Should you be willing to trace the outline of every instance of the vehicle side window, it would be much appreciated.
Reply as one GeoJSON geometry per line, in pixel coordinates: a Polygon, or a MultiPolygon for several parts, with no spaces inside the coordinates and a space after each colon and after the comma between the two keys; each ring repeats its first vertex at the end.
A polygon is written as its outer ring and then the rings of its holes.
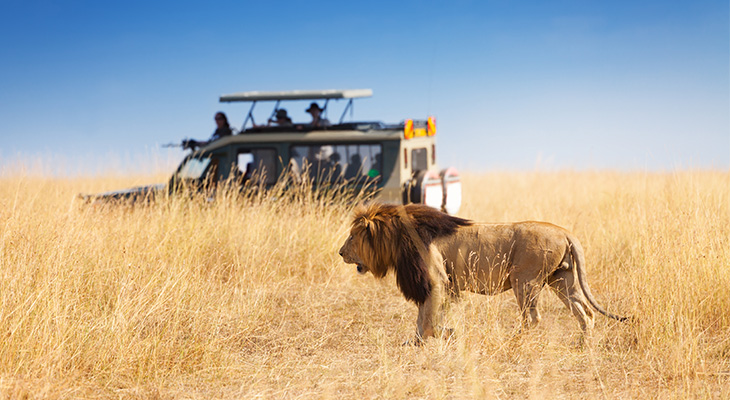
{"type": "Polygon", "coordinates": [[[382,144],[356,144],[352,145],[338,144],[318,144],[316,145],[299,145],[291,147],[291,159],[302,171],[306,171],[308,176],[316,182],[336,182],[344,180],[353,181],[370,177],[374,178],[382,174],[382,144]]]}
{"type": "Polygon", "coordinates": [[[240,149],[237,154],[236,165],[237,172],[246,180],[256,177],[259,179],[263,178],[263,183],[268,184],[274,184],[277,179],[277,169],[276,169],[278,157],[275,149],[259,148],[253,149],[240,149]]]}
{"type": "Polygon", "coordinates": [[[412,167],[412,171],[427,170],[428,166],[427,148],[414,148],[411,153],[412,167]]]}

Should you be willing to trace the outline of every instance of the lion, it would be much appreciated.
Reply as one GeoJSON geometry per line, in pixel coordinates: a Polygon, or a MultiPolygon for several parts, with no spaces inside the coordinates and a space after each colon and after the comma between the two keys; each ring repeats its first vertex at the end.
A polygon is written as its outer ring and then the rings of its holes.
{"type": "Polygon", "coordinates": [[[339,251],[345,263],[356,264],[359,274],[371,273],[377,278],[384,278],[389,271],[395,272],[397,284],[404,297],[418,305],[417,342],[441,334],[444,330],[438,325],[442,306],[448,295],[455,299],[462,290],[491,296],[513,288],[520,309],[522,328],[532,327],[542,319],[537,308],[539,295],[545,284],[551,287],[579,322],[585,338],[594,326],[593,308],[608,318],[624,322],[627,318],[610,313],[600,306],[591,293],[586,279],[584,253],[581,245],[569,231],[550,223],[530,221],[514,223],[492,224],[478,223],[449,215],[425,205],[411,204],[403,206],[376,203],[356,209],[349,236],[339,251]]]}

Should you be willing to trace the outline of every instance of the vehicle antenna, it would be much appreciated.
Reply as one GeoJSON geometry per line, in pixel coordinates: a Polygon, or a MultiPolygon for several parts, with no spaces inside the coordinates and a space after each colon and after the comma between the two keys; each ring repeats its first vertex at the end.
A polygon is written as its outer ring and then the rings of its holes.
{"type": "MultiPolygon", "coordinates": [[[[427,111],[426,115],[429,116],[431,115],[432,97],[433,78],[434,60],[436,51],[432,51],[431,56],[429,61],[428,74],[427,99],[427,111]]],[[[433,45],[435,49],[435,42],[433,45]]]]}

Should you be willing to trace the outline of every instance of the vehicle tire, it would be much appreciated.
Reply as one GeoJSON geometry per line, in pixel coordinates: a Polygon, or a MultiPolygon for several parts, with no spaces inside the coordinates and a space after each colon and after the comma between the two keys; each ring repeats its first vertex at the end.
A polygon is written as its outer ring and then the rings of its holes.
{"type": "Polygon", "coordinates": [[[455,215],[459,211],[462,200],[462,187],[459,173],[453,166],[440,171],[440,176],[442,184],[443,198],[441,210],[451,215],[455,215]]]}
{"type": "Polygon", "coordinates": [[[403,204],[415,203],[420,204],[425,204],[437,209],[441,209],[443,202],[443,186],[441,179],[437,173],[430,171],[422,170],[414,173],[413,177],[406,183],[403,192],[403,204]]]}

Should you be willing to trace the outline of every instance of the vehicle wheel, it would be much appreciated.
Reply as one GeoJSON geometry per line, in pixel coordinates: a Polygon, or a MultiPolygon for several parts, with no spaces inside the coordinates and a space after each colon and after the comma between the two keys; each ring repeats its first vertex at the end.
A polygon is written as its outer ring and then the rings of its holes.
{"type": "Polygon", "coordinates": [[[455,215],[459,211],[462,200],[462,188],[459,174],[455,167],[450,167],[439,172],[442,184],[443,198],[441,210],[451,215],[455,215]]]}
{"type": "Polygon", "coordinates": [[[424,204],[437,209],[441,209],[443,202],[443,187],[441,179],[437,173],[424,170],[416,172],[410,180],[406,184],[403,191],[403,204],[415,203],[424,204]]]}

